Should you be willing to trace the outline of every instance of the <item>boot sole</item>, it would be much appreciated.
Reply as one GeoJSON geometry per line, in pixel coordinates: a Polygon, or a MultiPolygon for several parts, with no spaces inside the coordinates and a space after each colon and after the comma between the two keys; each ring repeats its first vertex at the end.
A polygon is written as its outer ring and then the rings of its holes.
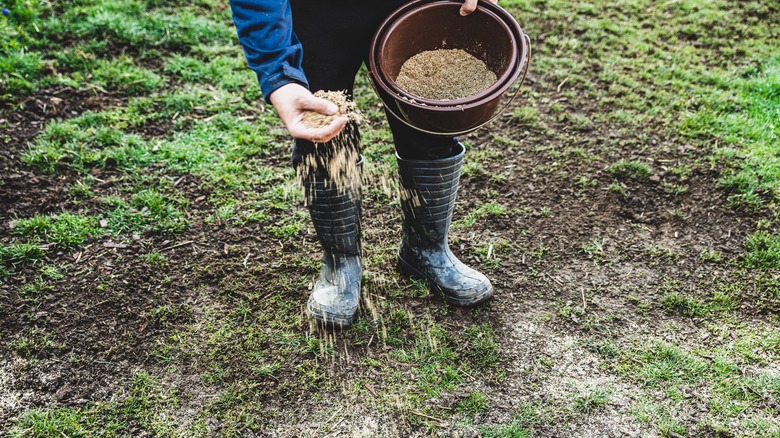
{"type": "Polygon", "coordinates": [[[335,314],[327,312],[323,312],[322,310],[312,306],[312,299],[310,298],[306,305],[306,312],[309,317],[314,320],[318,326],[326,328],[345,328],[350,326],[357,318],[359,309],[357,306],[352,314],[335,314]]]}
{"type": "Polygon", "coordinates": [[[448,303],[461,307],[474,307],[489,300],[493,294],[493,289],[492,284],[490,289],[483,296],[473,299],[464,299],[451,296],[446,293],[445,290],[434,281],[415,268],[410,264],[406,262],[399,256],[397,259],[399,269],[402,274],[410,278],[421,280],[425,280],[428,284],[430,288],[443,298],[448,303]]]}
{"type": "Polygon", "coordinates": [[[342,317],[326,316],[313,312],[307,307],[307,312],[310,317],[316,321],[317,325],[329,329],[343,329],[352,325],[357,319],[357,312],[350,317],[342,317]]]}

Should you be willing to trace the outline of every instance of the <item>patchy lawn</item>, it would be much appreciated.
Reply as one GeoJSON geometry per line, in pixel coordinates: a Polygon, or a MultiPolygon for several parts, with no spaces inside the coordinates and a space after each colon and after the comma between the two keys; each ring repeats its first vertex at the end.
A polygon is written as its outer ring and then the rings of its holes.
{"type": "Polygon", "coordinates": [[[311,328],[303,309],[319,265],[320,250],[289,163],[291,143],[272,108],[266,108],[235,36],[227,0],[199,0],[184,6],[157,0],[7,1],[0,25],[0,428],[12,436],[236,436],[349,434],[363,436],[780,436],[780,38],[780,7],[768,1],[590,2],[501,0],[531,37],[534,56],[530,77],[517,102],[488,127],[462,138],[468,149],[451,236],[453,252],[491,277],[497,293],[493,302],[472,311],[451,307],[393,269],[400,227],[393,147],[380,104],[361,73],[355,97],[364,113],[364,298],[359,321],[349,330],[326,333],[311,328]]]}

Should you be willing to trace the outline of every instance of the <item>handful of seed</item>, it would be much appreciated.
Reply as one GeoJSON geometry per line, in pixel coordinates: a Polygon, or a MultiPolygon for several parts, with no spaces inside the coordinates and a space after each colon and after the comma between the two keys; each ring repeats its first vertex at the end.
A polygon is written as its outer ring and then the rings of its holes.
{"type": "Polygon", "coordinates": [[[459,99],[474,95],[488,88],[498,80],[496,74],[489,69],[484,62],[462,49],[438,49],[421,52],[411,57],[403,63],[396,81],[399,87],[409,93],[424,98],[434,100],[452,100],[459,99]]]}
{"type": "Polygon", "coordinates": [[[338,111],[332,115],[327,115],[312,111],[306,111],[303,116],[302,123],[308,127],[315,128],[321,128],[326,126],[333,122],[336,118],[343,116],[347,116],[350,121],[360,122],[362,117],[355,103],[349,99],[345,93],[341,91],[328,91],[320,90],[314,93],[314,96],[327,100],[333,103],[338,107],[338,111]]]}

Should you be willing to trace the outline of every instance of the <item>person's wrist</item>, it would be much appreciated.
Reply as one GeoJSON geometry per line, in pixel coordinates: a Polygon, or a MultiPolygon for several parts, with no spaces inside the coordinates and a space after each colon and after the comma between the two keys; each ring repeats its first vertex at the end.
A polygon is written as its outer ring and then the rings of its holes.
{"type": "Polygon", "coordinates": [[[299,96],[308,93],[308,89],[297,83],[292,82],[283,85],[277,88],[270,93],[269,98],[270,103],[276,107],[278,105],[288,101],[291,96],[299,96]]]}

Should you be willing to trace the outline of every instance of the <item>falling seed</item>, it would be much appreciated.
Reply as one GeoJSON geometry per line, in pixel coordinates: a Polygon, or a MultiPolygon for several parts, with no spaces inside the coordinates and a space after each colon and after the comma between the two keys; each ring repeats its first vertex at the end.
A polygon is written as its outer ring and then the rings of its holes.
{"type": "Polygon", "coordinates": [[[303,123],[313,127],[324,127],[336,118],[343,115],[348,117],[351,122],[334,138],[330,142],[314,145],[317,149],[316,153],[306,155],[296,169],[299,183],[304,184],[306,180],[319,171],[325,170],[328,175],[327,184],[335,188],[341,193],[357,196],[361,185],[361,174],[357,164],[360,160],[360,140],[355,126],[362,123],[362,118],[354,102],[350,101],[345,93],[338,91],[317,91],[314,95],[332,102],[340,108],[336,115],[328,116],[309,111],[304,115],[303,123]]]}

